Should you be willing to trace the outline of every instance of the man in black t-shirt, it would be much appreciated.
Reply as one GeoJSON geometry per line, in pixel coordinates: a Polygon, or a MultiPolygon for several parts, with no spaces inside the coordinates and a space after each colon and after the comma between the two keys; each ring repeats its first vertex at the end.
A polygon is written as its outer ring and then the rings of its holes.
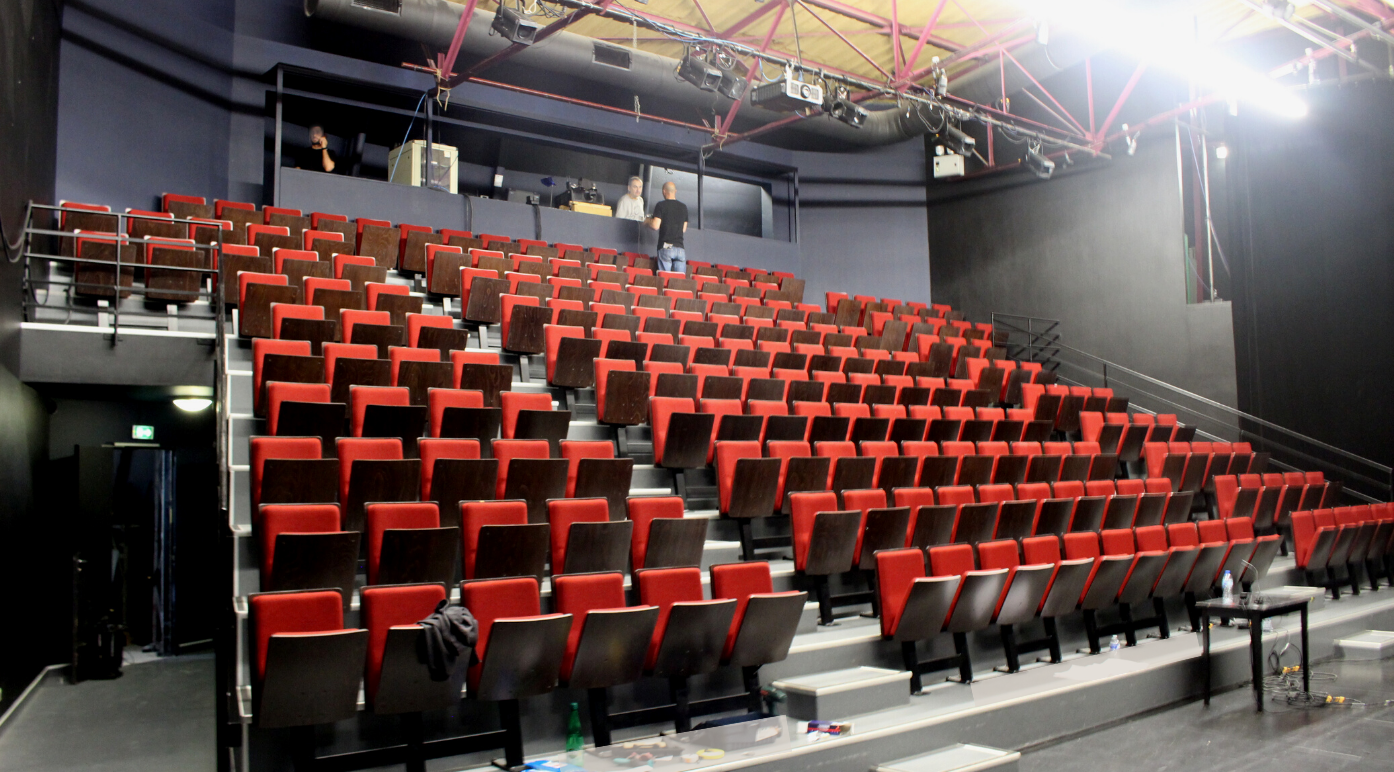
{"type": "Polygon", "coordinates": [[[663,200],[655,205],[652,215],[647,222],[648,227],[658,232],[658,248],[657,257],[659,270],[686,274],[686,260],[683,240],[688,221],[688,210],[685,204],[676,200],[676,185],[670,181],[662,186],[663,200]]]}
{"type": "Polygon", "coordinates": [[[337,156],[329,147],[323,127],[316,125],[310,127],[309,132],[310,146],[298,148],[294,157],[297,168],[320,172],[334,173],[337,162],[337,156]]]}

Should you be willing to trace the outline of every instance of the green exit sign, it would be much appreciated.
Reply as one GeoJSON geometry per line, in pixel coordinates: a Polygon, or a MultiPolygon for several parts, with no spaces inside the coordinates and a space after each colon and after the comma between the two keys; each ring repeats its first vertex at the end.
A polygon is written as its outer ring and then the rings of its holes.
{"type": "Polygon", "coordinates": [[[137,440],[149,441],[154,439],[154,427],[149,425],[133,425],[131,433],[132,439],[137,440]]]}

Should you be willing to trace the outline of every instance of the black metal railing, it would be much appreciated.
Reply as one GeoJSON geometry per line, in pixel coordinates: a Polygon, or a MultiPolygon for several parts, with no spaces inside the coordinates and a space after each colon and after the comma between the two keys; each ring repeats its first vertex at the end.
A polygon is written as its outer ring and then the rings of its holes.
{"type": "Polygon", "coordinates": [[[1042,363],[1042,368],[1054,371],[1063,384],[1112,388],[1116,396],[1128,398],[1130,409],[1146,412],[1176,414],[1181,423],[1197,428],[1197,439],[1217,441],[1251,443],[1256,451],[1270,452],[1274,466],[1282,470],[1321,471],[1328,479],[1342,481],[1346,493],[1362,502],[1389,501],[1394,490],[1394,471],[1390,467],[1180,388],[1062,343],[1059,320],[994,313],[992,319],[996,345],[1003,347],[1009,359],[1042,363]]]}
{"type": "Polygon", "coordinates": [[[30,203],[22,238],[24,321],[110,327],[113,346],[119,341],[123,320],[128,328],[159,328],[153,321],[188,321],[221,334],[223,316],[222,293],[217,288],[217,243],[184,243],[172,237],[129,235],[132,224],[143,222],[191,228],[217,226],[207,221],[159,217],[121,212],[99,212],[30,203]],[[146,261],[147,247],[188,250],[200,257],[196,266],[159,264],[146,261]],[[64,213],[99,217],[116,224],[112,230],[75,230],[61,228],[64,213]],[[196,275],[194,282],[177,282],[195,287],[149,285],[151,277],[167,278],[196,275]],[[99,257],[83,256],[82,244],[96,247],[111,244],[99,257]]]}

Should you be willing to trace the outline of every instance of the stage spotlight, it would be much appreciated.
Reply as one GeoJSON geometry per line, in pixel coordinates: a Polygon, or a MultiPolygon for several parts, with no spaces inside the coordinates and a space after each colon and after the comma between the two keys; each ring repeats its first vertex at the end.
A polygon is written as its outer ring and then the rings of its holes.
{"type": "Polygon", "coordinates": [[[173,400],[173,404],[181,410],[188,412],[200,412],[211,406],[212,400],[205,398],[178,398],[173,400]]]}
{"type": "Polygon", "coordinates": [[[1055,168],[1054,162],[1044,156],[1040,151],[1039,145],[1028,148],[1024,161],[1025,165],[1040,179],[1047,180],[1051,178],[1055,168]]]}
{"type": "Polygon", "coordinates": [[[504,6],[500,6],[491,25],[492,29],[511,42],[515,44],[527,46],[533,43],[539,27],[516,10],[504,6]]]}
{"type": "Polygon", "coordinates": [[[704,91],[716,91],[723,81],[723,73],[696,54],[690,53],[682,59],[677,72],[678,76],[695,86],[704,91]]]}
{"type": "Polygon", "coordinates": [[[968,156],[974,152],[976,143],[975,139],[958,128],[950,125],[945,127],[940,134],[940,141],[952,152],[959,155],[968,156]]]}
{"type": "Polygon", "coordinates": [[[747,77],[749,70],[744,63],[722,51],[715,51],[708,60],[720,70],[721,76],[717,91],[727,98],[738,101],[743,97],[748,83],[747,77]]]}
{"type": "Polygon", "coordinates": [[[869,116],[867,111],[848,98],[848,90],[843,86],[838,86],[835,95],[829,95],[825,100],[823,106],[824,111],[834,118],[856,128],[861,128],[869,116]]]}
{"type": "Polygon", "coordinates": [[[1222,144],[1216,146],[1215,151],[1215,157],[1219,160],[1225,160],[1229,154],[1229,150],[1227,146],[1222,144]]]}

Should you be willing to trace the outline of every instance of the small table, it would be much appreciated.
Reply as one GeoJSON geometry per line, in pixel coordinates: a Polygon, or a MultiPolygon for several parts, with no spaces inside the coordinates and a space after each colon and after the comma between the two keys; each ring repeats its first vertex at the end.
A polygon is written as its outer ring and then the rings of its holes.
{"type": "Polygon", "coordinates": [[[1250,659],[1257,710],[1263,712],[1262,620],[1295,612],[1300,612],[1301,646],[1301,669],[1304,691],[1310,691],[1309,675],[1308,616],[1309,596],[1273,595],[1265,596],[1253,594],[1247,596],[1235,596],[1232,600],[1214,599],[1197,602],[1196,606],[1200,614],[1202,633],[1202,663],[1205,675],[1204,705],[1209,706],[1211,694],[1210,617],[1217,617],[1222,621],[1234,618],[1244,618],[1250,621],[1250,659]]]}

